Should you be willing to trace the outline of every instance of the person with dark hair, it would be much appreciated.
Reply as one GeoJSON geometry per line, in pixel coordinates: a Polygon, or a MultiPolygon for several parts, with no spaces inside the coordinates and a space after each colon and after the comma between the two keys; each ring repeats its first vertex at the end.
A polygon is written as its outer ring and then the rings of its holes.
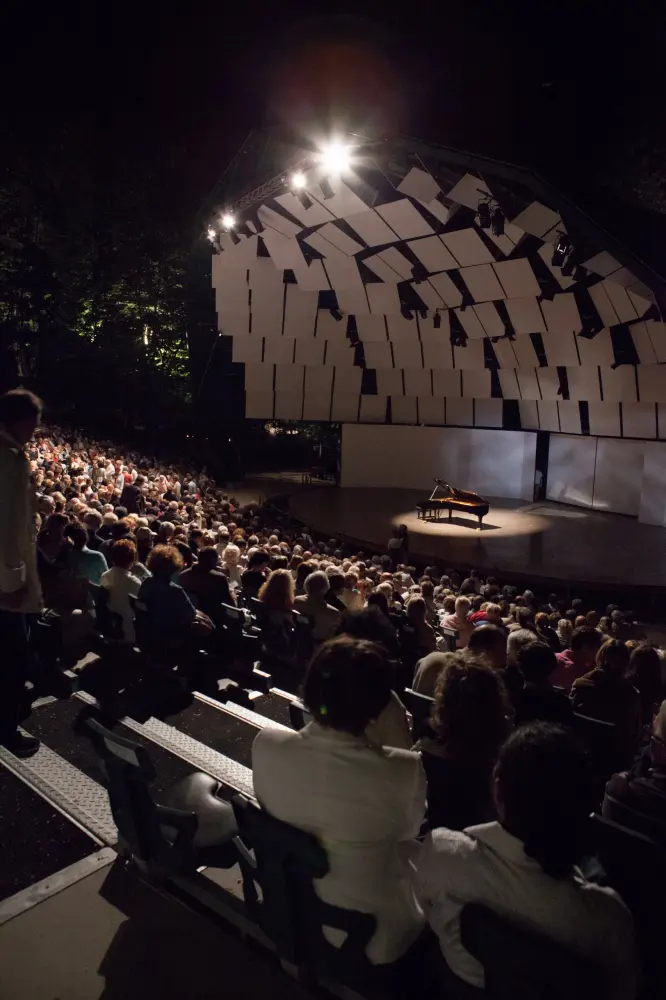
{"type": "Polygon", "coordinates": [[[173,579],[184,567],[183,557],[176,547],[168,545],[156,545],[149,555],[147,567],[152,575],[141,583],[138,598],[145,609],[146,623],[147,629],[154,640],[164,646],[178,646],[184,643],[196,619],[196,611],[187,594],[173,579]]]}
{"type": "Polygon", "coordinates": [[[76,522],[66,526],[65,535],[72,543],[72,547],[68,552],[66,558],[67,564],[75,576],[83,577],[96,586],[100,584],[101,576],[109,569],[105,556],[100,552],[91,550],[87,545],[88,534],[85,528],[76,522]]]}
{"type": "Polygon", "coordinates": [[[608,991],[604,996],[620,1000],[632,1000],[636,995],[638,983],[633,921],[627,908],[614,890],[586,882],[577,867],[584,853],[589,812],[594,800],[586,755],[571,733],[550,723],[538,722],[522,726],[511,734],[500,752],[494,775],[494,798],[499,821],[470,827],[461,832],[440,828],[427,835],[417,866],[417,893],[427,918],[436,933],[450,971],[470,986],[484,988],[483,966],[463,947],[460,935],[460,915],[466,903],[483,904],[503,918],[554,941],[596,964],[605,973],[608,991]]]}
{"type": "Polygon", "coordinates": [[[181,572],[178,578],[178,583],[198,607],[216,623],[220,618],[222,604],[229,604],[234,605],[235,601],[231,593],[227,577],[218,568],[219,558],[216,546],[204,546],[199,550],[197,562],[181,572]]]}
{"type": "Polygon", "coordinates": [[[505,671],[507,656],[507,640],[503,630],[500,626],[493,624],[484,624],[476,627],[472,633],[468,642],[467,649],[476,656],[482,656],[495,671],[505,671]]]}
{"type": "Polygon", "coordinates": [[[436,684],[435,699],[430,722],[431,733],[422,737],[415,749],[420,750],[427,779],[427,820],[431,829],[441,826],[457,830],[496,818],[491,789],[491,777],[500,746],[511,728],[511,708],[501,677],[488,663],[466,651],[442,654],[442,667],[436,684]]]}
{"type": "Polygon", "coordinates": [[[661,679],[661,663],[658,652],[655,647],[646,642],[641,642],[631,651],[627,678],[639,692],[641,708],[641,725],[650,725],[666,693],[661,679]]]}
{"type": "Polygon", "coordinates": [[[345,585],[345,578],[343,574],[339,572],[329,572],[328,576],[329,582],[329,590],[326,596],[326,601],[328,605],[335,608],[343,614],[346,613],[347,608],[341,598],[345,585]]]}
{"type": "Polygon", "coordinates": [[[558,664],[552,679],[553,684],[569,692],[575,680],[585,675],[594,667],[596,655],[602,642],[603,637],[597,629],[586,626],[574,629],[571,633],[570,647],[556,654],[558,664]]]}
{"type": "Polygon", "coordinates": [[[629,668],[630,654],[625,644],[619,640],[609,638],[598,651],[595,669],[575,681],[571,691],[571,695],[574,711],[615,725],[616,748],[618,756],[616,766],[618,770],[629,766],[637,749],[641,717],[641,705],[639,692],[626,677],[629,668]]]}
{"type": "Polygon", "coordinates": [[[42,404],[38,397],[23,389],[15,389],[0,396],[0,658],[0,744],[18,757],[29,757],[38,751],[39,740],[23,734],[18,730],[19,712],[30,662],[27,614],[40,612],[43,603],[38,573],[35,540],[35,498],[30,476],[30,464],[25,450],[35,432],[41,417],[42,404]]]}
{"type": "Polygon", "coordinates": [[[267,579],[270,569],[271,558],[268,552],[261,550],[257,550],[249,556],[246,570],[241,574],[240,581],[243,595],[247,598],[253,597],[257,597],[260,589],[267,579]]]}
{"type": "Polygon", "coordinates": [[[369,743],[364,734],[373,720],[377,719],[391,698],[392,670],[384,651],[370,642],[342,636],[322,645],[310,664],[304,683],[304,702],[313,720],[299,732],[265,729],[258,733],[252,748],[254,790],[261,805],[276,818],[316,835],[327,851],[329,873],[315,882],[315,891],[324,901],[344,908],[371,914],[376,918],[376,930],[366,950],[372,964],[392,963],[405,954],[421,933],[424,921],[413,896],[409,855],[425,814],[425,779],[418,754],[408,750],[381,748],[369,743]]]}
{"type": "Polygon", "coordinates": [[[561,689],[553,687],[550,679],[557,666],[556,656],[551,647],[545,643],[538,641],[522,646],[517,653],[517,666],[523,676],[524,687],[512,694],[516,726],[533,721],[542,720],[566,726],[573,726],[573,710],[567,694],[561,689]]]}

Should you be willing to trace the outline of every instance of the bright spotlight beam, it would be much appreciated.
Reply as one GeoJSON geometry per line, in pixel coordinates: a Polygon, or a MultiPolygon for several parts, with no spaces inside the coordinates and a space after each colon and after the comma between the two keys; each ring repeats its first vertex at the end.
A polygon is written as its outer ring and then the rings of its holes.
{"type": "Polygon", "coordinates": [[[339,175],[346,172],[350,168],[351,158],[350,148],[342,143],[337,141],[331,141],[324,146],[321,150],[319,158],[320,163],[327,175],[339,175]]]}
{"type": "Polygon", "coordinates": [[[306,178],[304,173],[300,172],[297,172],[292,175],[291,180],[291,186],[295,189],[304,189],[306,185],[306,178]]]}
{"type": "Polygon", "coordinates": [[[236,223],[235,217],[230,213],[224,213],[221,218],[221,222],[224,228],[228,230],[233,229],[236,223]]]}

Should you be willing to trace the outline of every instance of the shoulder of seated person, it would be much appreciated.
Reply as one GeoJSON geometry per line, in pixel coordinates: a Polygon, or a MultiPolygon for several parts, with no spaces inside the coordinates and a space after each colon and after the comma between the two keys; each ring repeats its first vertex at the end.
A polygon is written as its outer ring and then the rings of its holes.
{"type": "Polygon", "coordinates": [[[424,842],[425,853],[441,860],[448,857],[468,856],[478,849],[478,842],[464,831],[451,830],[444,827],[438,827],[430,832],[424,842]]]}

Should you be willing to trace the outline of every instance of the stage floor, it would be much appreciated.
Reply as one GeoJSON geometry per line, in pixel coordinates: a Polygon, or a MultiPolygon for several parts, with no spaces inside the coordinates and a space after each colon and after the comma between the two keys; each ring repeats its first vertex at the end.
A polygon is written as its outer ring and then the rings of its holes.
{"type": "Polygon", "coordinates": [[[458,567],[474,567],[512,575],[606,586],[663,588],[666,584],[666,528],[637,523],[636,518],[550,502],[529,503],[501,498],[488,498],[491,507],[479,532],[476,517],[454,513],[451,522],[443,516],[439,522],[418,519],[414,504],[424,496],[422,491],[396,489],[325,487],[297,492],[290,499],[290,510],[305,523],[334,537],[344,537],[384,550],[394,526],[403,523],[409,527],[410,552],[458,567]]]}

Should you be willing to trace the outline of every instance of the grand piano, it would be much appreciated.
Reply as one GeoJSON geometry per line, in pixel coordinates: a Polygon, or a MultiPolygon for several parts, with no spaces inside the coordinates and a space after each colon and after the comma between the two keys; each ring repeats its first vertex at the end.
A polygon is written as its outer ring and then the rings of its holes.
{"type": "Polygon", "coordinates": [[[416,505],[417,514],[419,518],[425,519],[430,516],[439,521],[442,511],[447,510],[450,522],[454,510],[465,512],[475,515],[478,519],[478,526],[477,530],[481,530],[482,519],[489,512],[489,503],[482,497],[470,491],[461,490],[451,486],[440,479],[434,478],[436,486],[428,500],[419,501],[416,505]]]}

